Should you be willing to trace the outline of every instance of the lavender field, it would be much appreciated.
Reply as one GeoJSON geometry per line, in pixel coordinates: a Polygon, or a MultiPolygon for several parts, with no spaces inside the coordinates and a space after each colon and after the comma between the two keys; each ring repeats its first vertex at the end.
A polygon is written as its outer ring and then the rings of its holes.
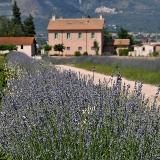
{"type": "Polygon", "coordinates": [[[135,89],[132,95],[129,94],[129,86],[125,86],[122,82],[120,75],[117,75],[117,80],[114,82],[112,87],[107,86],[107,82],[96,85],[93,82],[93,77],[85,77],[79,74],[77,75],[69,71],[63,71],[56,69],[53,65],[46,61],[35,61],[20,53],[12,53],[7,56],[7,67],[12,69],[15,73],[14,77],[10,78],[7,82],[7,87],[4,91],[0,115],[0,146],[9,156],[5,156],[0,153],[0,158],[6,159],[27,160],[75,160],[106,160],[110,159],[117,160],[158,160],[160,157],[160,107],[156,102],[159,92],[158,87],[154,102],[150,107],[146,99],[141,93],[143,85],[139,81],[135,85],[135,89]]]}

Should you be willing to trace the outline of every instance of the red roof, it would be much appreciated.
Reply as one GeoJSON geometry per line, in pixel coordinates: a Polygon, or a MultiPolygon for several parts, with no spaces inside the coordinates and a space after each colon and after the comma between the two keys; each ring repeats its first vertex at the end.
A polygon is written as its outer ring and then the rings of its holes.
{"type": "Polygon", "coordinates": [[[35,39],[34,37],[0,37],[0,45],[4,45],[8,44],[13,45],[32,45],[34,43],[35,39]]]}
{"type": "Polygon", "coordinates": [[[130,39],[115,39],[114,41],[114,45],[117,46],[129,46],[130,44],[130,39]]]}
{"type": "Polygon", "coordinates": [[[49,31],[56,30],[102,30],[104,27],[104,19],[96,18],[83,18],[81,19],[55,19],[51,19],[48,25],[48,29],[49,31]]]}

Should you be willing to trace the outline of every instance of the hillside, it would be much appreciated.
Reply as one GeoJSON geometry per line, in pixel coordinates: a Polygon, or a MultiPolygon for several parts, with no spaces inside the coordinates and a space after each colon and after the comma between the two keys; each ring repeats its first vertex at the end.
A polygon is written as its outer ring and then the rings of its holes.
{"type": "MultiPolygon", "coordinates": [[[[94,0],[68,0],[70,1],[62,0],[33,0],[17,0],[17,2],[21,10],[23,16],[27,16],[29,12],[33,14],[31,15],[34,15],[37,27],[40,32],[44,32],[46,28],[48,21],[52,14],[55,14],[59,16],[68,17],[74,17],[89,16],[87,15],[94,16],[98,16],[95,12],[96,8],[102,7],[115,8],[116,12],[116,14],[104,14],[105,18],[106,18],[107,24],[114,24],[128,28],[130,30],[137,31],[141,31],[158,32],[160,29],[159,14],[160,16],[160,1],[158,0],[98,0],[100,1],[94,0]]],[[[0,5],[0,15],[10,14],[9,9],[5,9],[10,6],[8,4],[11,2],[8,0],[1,0],[0,5]]]]}

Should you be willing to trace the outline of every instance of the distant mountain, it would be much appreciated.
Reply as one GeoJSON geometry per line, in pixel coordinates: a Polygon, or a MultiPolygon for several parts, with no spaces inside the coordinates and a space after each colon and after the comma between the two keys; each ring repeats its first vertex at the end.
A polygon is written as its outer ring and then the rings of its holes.
{"type": "MultiPolygon", "coordinates": [[[[21,9],[22,14],[25,18],[30,12],[35,18],[36,26],[39,32],[45,32],[49,18],[54,14],[58,16],[67,17],[74,17],[89,16],[87,15],[93,16],[97,16],[96,9],[103,8],[106,12],[103,12],[107,24],[114,24],[125,27],[132,31],[139,31],[156,32],[160,32],[160,23],[159,19],[160,13],[160,0],[17,0],[18,5],[21,9]],[[115,9],[115,14],[107,12],[106,8],[115,9]]],[[[13,0],[0,0],[0,15],[7,15],[10,13],[8,8],[9,8],[9,4],[13,0]]]]}

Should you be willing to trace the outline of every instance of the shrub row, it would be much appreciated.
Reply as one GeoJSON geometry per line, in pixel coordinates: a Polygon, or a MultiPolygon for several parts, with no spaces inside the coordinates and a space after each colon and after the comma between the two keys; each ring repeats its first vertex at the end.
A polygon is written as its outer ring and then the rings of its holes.
{"type": "MultiPolygon", "coordinates": [[[[19,76],[9,80],[8,84],[7,93],[3,98],[2,109],[0,116],[0,143],[6,151],[11,152],[15,159],[21,159],[26,160],[33,159],[37,160],[45,159],[47,160],[60,159],[74,160],[77,159],[158,159],[160,148],[159,144],[160,140],[160,116],[158,107],[155,97],[155,101],[150,107],[142,94],[141,95],[142,83],[136,82],[134,91],[132,95],[129,94],[129,85],[124,85],[120,76],[117,77],[112,87],[108,86],[108,82],[95,85],[93,81],[93,77],[84,77],[79,74],[73,73],[70,71],[62,71],[44,61],[35,61],[24,55],[18,54],[11,54],[8,58],[8,65],[19,70],[19,76]]],[[[156,97],[160,93],[157,92],[156,97]]]]}
{"type": "Polygon", "coordinates": [[[119,52],[119,56],[128,56],[129,52],[129,49],[120,49],[119,52]]]}
{"type": "Polygon", "coordinates": [[[0,50],[3,51],[7,50],[12,51],[13,50],[17,50],[17,47],[14,45],[0,45],[0,50]]]}
{"type": "Polygon", "coordinates": [[[74,56],[82,56],[80,55],[88,56],[88,52],[84,52],[83,54],[79,51],[75,51],[74,56]]]}

